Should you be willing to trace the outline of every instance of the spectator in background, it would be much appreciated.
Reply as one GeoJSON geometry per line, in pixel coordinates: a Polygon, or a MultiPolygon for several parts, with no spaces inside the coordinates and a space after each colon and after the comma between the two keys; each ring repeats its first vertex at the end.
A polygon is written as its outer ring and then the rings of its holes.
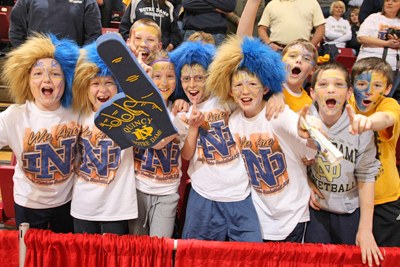
{"type": "Polygon", "coordinates": [[[360,8],[359,21],[361,25],[367,17],[371,14],[376,13],[381,11],[383,7],[383,4],[384,0],[364,0],[360,8]]]}
{"type": "MultiPolygon", "coordinates": [[[[228,32],[233,33],[235,34],[237,30],[237,27],[241,18],[242,13],[247,2],[247,0],[238,0],[236,6],[235,10],[232,12],[228,13],[227,20],[228,18],[228,32]]],[[[263,11],[265,7],[264,1],[261,1],[261,2],[258,8],[255,23],[254,22],[253,36],[258,36],[257,25],[262,15],[263,11]]]]}
{"type": "Polygon", "coordinates": [[[371,57],[375,57],[382,58],[389,63],[394,71],[396,71],[398,50],[400,47],[400,41],[397,36],[393,36],[392,34],[388,34],[388,29],[400,30],[400,20],[399,16],[400,6],[400,0],[385,0],[382,12],[371,14],[361,25],[358,33],[357,38],[361,45],[360,51],[357,58],[357,61],[362,58],[371,57]],[[387,55],[383,54],[387,47],[387,55]]]}
{"type": "Polygon", "coordinates": [[[212,34],[217,46],[224,40],[227,30],[227,14],[233,11],[236,5],[236,0],[227,0],[223,1],[217,0],[182,0],[182,5],[184,9],[183,22],[183,29],[185,30],[184,39],[185,40],[196,31],[203,31],[212,34]]]}
{"type": "Polygon", "coordinates": [[[106,27],[106,28],[110,27],[110,25],[112,18],[112,12],[114,11],[123,12],[124,10],[124,6],[121,0],[97,0],[97,2],[100,8],[101,16],[101,21],[102,27],[106,27]]]}
{"type": "Polygon", "coordinates": [[[182,39],[174,13],[174,7],[171,2],[164,0],[133,0],[127,7],[122,19],[119,29],[119,31],[125,40],[129,37],[130,29],[134,22],[140,19],[147,18],[154,20],[161,30],[162,34],[162,47],[168,51],[171,51],[181,43],[182,39]]]}
{"type": "Polygon", "coordinates": [[[325,32],[325,21],[320,6],[316,0],[283,0],[281,1],[271,1],[266,7],[259,23],[258,24],[258,30],[259,36],[265,44],[269,45],[275,51],[281,50],[289,43],[297,39],[311,40],[311,41],[316,48],[324,36],[325,32]],[[315,30],[314,34],[312,34],[313,29],[315,30]]]}
{"type": "Polygon", "coordinates": [[[358,42],[357,38],[357,34],[359,30],[360,27],[359,16],[360,9],[359,8],[355,8],[350,12],[349,21],[351,27],[352,35],[352,36],[351,40],[346,43],[346,47],[348,48],[352,48],[355,55],[358,55],[360,48],[361,44],[358,42]]]}
{"type": "Polygon", "coordinates": [[[99,7],[95,0],[67,1],[49,0],[45,1],[41,0],[18,0],[11,11],[9,36],[12,46],[16,47],[22,44],[34,32],[52,33],[61,38],[65,37],[76,41],[79,46],[90,43],[98,38],[102,33],[99,7]]]}
{"type": "MultiPolygon", "coordinates": [[[[332,4],[335,0],[317,0],[322,10],[324,17],[324,18],[328,18],[331,15],[330,8],[332,4]]],[[[343,0],[342,3],[343,1],[346,6],[349,1],[347,0],[343,0]]]]}
{"type": "Polygon", "coordinates": [[[350,14],[353,9],[358,8],[358,10],[361,6],[364,0],[350,0],[346,6],[346,11],[343,17],[346,19],[350,19],[350,14]]]}
{"type": "Polygon", "coordinates": [[[325,32],[325,43],[329,44],[333,44],[339,48],[343,48],[346,46],[346,42],[351,39],[351,28],[349,22],[342,17],[345,11],[345,4],[341,1],[335,1],[331,3],[330,12],[331,16],[326,19],[325,32]]]}

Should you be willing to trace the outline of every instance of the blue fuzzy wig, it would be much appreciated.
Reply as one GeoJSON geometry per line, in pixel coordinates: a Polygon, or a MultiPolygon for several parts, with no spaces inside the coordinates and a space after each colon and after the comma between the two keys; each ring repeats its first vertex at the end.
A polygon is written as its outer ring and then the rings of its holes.
{"type": "Polygon", "coordinates": [[[72,86],[74,77],[74,73],[76,65],[77,60],[79,55],[79,48],[74,41],[67,39],[58,39],[54,34],[48,34],[55,48],[54,55],[54,59],[59,63],[64,74],[65,80],[65,90],[63,95],[61,99],[61,104],[65,107],[70,107],[72,103],[72,86]]]}
{"type": "MultiPolygon", "coordinates": [[[[234,73],[240,70],[245,70],[254,75],[259,79],[264,87],[268,89],[270,93],[277,93],[282,91],[282,85],[286,78],[285,64],[281,61],[281,56],[263,43],[257,38],[252,38],[246,37],[243,39],[234,35],[228,37],[224,43],[219,48],[213,62],[209,68],[209,76],[206,85],[206,90],[212,92],[224,102],[232,100],[229,94],[231,87],[231,80],[234,73]]],[[[265,98],[270,97],[267,94],[265,98]]]]}
{"type": "Polygon", "coordinates": [[[205,44],[199,41],[194,42],[186,41],[170,53],[170,60],[174,65],[176,76],[176,89],[174,93],[173,99],[187,99],[182,87],[180,80],[181,75],[181,71],[184,65],[190,65],[199,64],[207,71],[208,67],[211,63],[215,54],[215,46],[210,44],[205,44]]]}

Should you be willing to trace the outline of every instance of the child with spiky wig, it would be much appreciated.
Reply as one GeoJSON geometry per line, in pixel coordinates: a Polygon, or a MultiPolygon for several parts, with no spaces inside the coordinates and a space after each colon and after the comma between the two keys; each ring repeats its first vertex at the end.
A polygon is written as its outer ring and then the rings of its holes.
{"type": "Polygon", "coordinates": [[[212,94],[212,90],[206,91],[205,86],[208,68],[213,58],[215,49],[213,45],[196,42],[185,42],[170,54],[171,60],[174,64],[177,77],[177,88],[175,92],[176,98],[186,97],[192,104],[187,113],[179,113],[174,121],[179,133],[186,135],[185,143],[181,151],[182,158],[189,161],[188,173],[191,179],[192,188],[188,199],[186,215],[182,238],[189,239],[245,241],[252,242],[262,242],[260,227],[255,209],[250,196],[250,186],[245,167],[243,162],[240,158],[238,148],[229,130],[228,121],[233,108],[229,104],[220,104],[220,99],[212,94]]]}
{"type": "Polygon", "coordinates": [[[316,151],[306,146],[314,147],[308,140],[300,138],[297,127],[299,116],[286,106],[284,111],[280,114],[278,119],[265,120],[265,113],[268,94],[281,92],[281,86],[285,79],[285,69],[279,54],[263,44],[259,39],[246,38],[242,39],[232,35],[219,48],[214,59],[209,68],[209,76],[207,82],[207,90],[214,88],[214,93],[224,102],[234,101],[241,107],[233,113],[229,120],[229,127],[241,153],[251,185],[251,194],[258,216],[264,241],[279,241],[302,242],[305,225],[309,218],[308,201],[310,197],[310,190],[307,183],[307,173],[306,168],[301,161],[302,156],[315,157],[316,151]]]}
{"type": "Polygon", "coordinates": [[[14,176],[14,193],[16,220],[17,225],[23,222],[28,222],[31,228],[49,229],[55,232],[73,232],[73,222],[70,212],[70,205],[74,175],[74,162],[79,131],[78,120],[78,114],[68,110],[72,100],[71,87],[77,58],[79,54],[79,47],[73,42],[66,39],[58,39],[52,35],[36,34],[31,37],[23,44],[8,54],[4,64],[3,75],[4,80],[9,87],[11,97],[15,103],[0,114],[0,147],[7,145],[11,148],[17,159],[14,176]]]}
{"type": "MultiPolygon", "coordinates": [[[[181,158],[180,151],[183,145],[179,137],[173,140],[160,149],[149,148],[145,149],[134,148],[134,161],[138,202],[138,218],[129,222],[129,226],[130,234],[155,236],[162,237],[172,237],[179,198],[178,190],[182,174],[181,167],[181,158]]],[[[150,64],[152,68],[152,79],[162,96],[171,117],[173,117],[171,111],[172,107],[170,99],[176,88],[176,76],[173,63],[171,61],[166,51],[162,50],[155,55],[154,61],[150,64]]]]}
{"type": "Polygon", "coordinates": [[[74,229],[76,233],[96,233],[100,234],[111,233],[122,235],[128,233],[128,220],[137,218],[138,214],[135,181],[135,175],[133,167],[133,149],[121,149],[114,141],[96,127],[94,122],[95,114],[103,104],[118,93],[122,91],[108,68],[99,56],[96,49],[96,44],[92,43],[82,48],[76,68],[73,89],[74,96],[73,107],[74,111],[81,111],[80,123],[82,130],[79,142],[79,149],[81,156],[74,185],[71,208],[71,214],[74,219],[74,229]]]}

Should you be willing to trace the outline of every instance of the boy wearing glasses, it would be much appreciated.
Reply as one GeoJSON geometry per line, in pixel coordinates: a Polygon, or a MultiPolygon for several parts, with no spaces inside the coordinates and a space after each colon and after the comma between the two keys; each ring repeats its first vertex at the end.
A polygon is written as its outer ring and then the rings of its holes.
{"type": "Polygon", "coordinates": [[[212,96],[212,88],[206,90],[206,71],[213,58],[215,49],[213,45],[196,42],[185,42],[171,53],[171,60],[174,64],[177,77],[177,87],[175,97],[188,99],[192,104],[188,113],[179,113],[174,121],[178,131],[187,135],[181,153],[183,159],[190,161],[188,173],[191,178],[192,189],[189,197],[182,239],[200,239],[204,240],[262,242],[260,227],[256,212],[250,196],[250,186],[245,167],[243,162],[240,158],[238,149],[229,130],[228,121],[232,108],[228,105],[221,104],[219,98],[212,96]]]}

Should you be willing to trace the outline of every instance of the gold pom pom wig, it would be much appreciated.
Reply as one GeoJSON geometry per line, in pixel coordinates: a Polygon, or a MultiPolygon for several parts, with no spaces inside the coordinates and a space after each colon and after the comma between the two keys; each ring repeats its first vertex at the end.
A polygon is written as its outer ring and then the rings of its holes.
{"type": "Polygon", "coordinates": [[[97,51],[96,42],[94,42],[83,47],[80,51],[80,55],[76,66],[74,82],[73,83],[73,93],[74,97],[72,107],[73,110],[87,115],[93,112],[92,105],[89,98],[90,90],[90,83],[92,79],[98,76],[112,76],[117,84],[118,92],[122,92],[117,80],[116,80],[107,66],[104,62],[100,57],[97,51]]]}
{"type": "Polygon", "coordinates": [[[27,101],[35,101],[31,92],[29,84],[30,78],[30,71],[33,65],[40,59],[51,58],[56,60],[60,66],[64,74],[65,84],[64,94],[61,98],[61,104],[65,107],[69,107],[72,102],[72,84],[76,63],[79,53],[79,47],[73,41],[66,39],[58,39],[52,34],[42,34],[36,33],[27,39],[22,45],[8,53],[3,69],[3,78],[6,84],[9,88],[9,93],[12,100],[18,104],[22,104],[27,101]]]}
{"type": "MultiPolygon", "coordinates": [[[[234,35],[230,35],[224,43],[219,46],[215,57],[208,70],[208,78],[206,82],[206,93],[218,96],[222,103],[232,101],[230,94],[232,77],[238,70],[245,70],[254,75],[261,81],[262,85],[268,89],[272,93],[282,92],[282,84],[286,78],[286,74],[284,64],[281,60],[280,55],[264,44],[259,39],[246,37],[243,39],[234,35]]],[[[269,98],[268,94],[263,98],[269,98]]]]}

